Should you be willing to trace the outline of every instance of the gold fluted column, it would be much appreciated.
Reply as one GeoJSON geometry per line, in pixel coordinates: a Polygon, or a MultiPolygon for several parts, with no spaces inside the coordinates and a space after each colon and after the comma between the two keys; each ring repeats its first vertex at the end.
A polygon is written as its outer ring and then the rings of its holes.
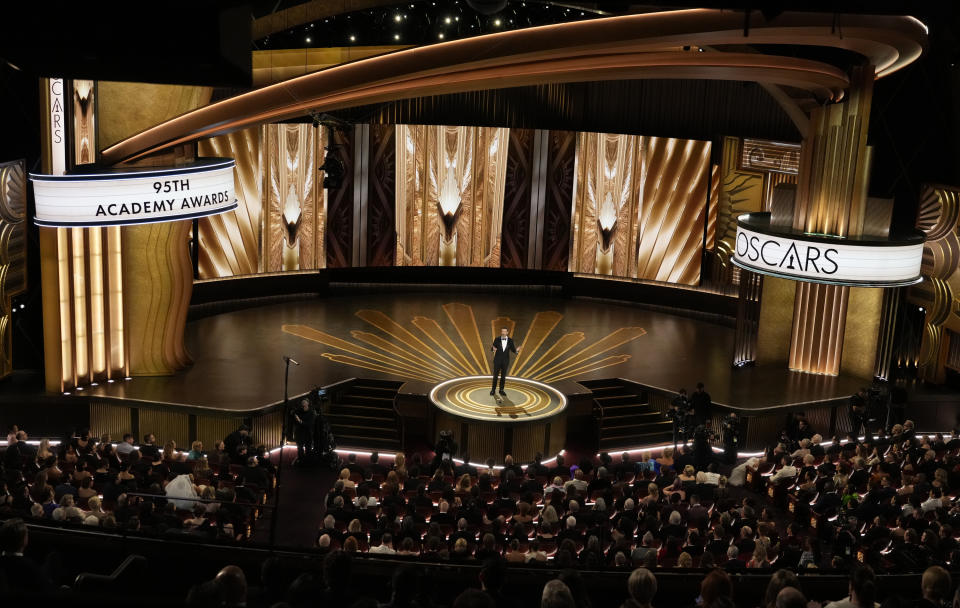
{"type": "MultiPolygon", "coordinates": [[[[856,236],[862,234],[865,212],[870,155],[866,145],[874,74],[872,65],[853,69],[849,97],[845,102],[816,108],[811,114],[810,129],[802,145],[793,227],[804,232],[840,236],[856,236]]],[[[788,363],[790,369],[810,373],[836,375],[841,371],[850,287],[797,282],[788,363]]],[[[858,332],[870,332],[869,323],[859,319],[858,332]]],[[[879,325],[879,310],[876,310],[874,323],[879,325]]],[[[869,314],[859,309],[856,314],[869,314]]],[[[871,342],[875,351],[876,339],[871,342]]]]}
{"type": "Polygon", "coordinates": [[[188,308],[192,290],[192,265],[189,253],[191,221],[179,221],[123,227],[124,262],[123,266],[124,296],[126,303],[126,331],[129,338],[130,373],[135,376],[168,375],[192,363],[184,345],[184,332],[188,308]]]}

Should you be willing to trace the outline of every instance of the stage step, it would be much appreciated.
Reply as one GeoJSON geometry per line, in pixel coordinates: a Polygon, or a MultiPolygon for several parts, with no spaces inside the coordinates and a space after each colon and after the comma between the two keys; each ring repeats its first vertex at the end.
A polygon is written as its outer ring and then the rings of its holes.
{"type": "Polygon", "coordinates": [[[393,408],[395,399],[402,382],[370,379],[357,379],[331,402],[327,415],[330,426],[338,447],[347,447],[367,450],[376,449],[398,451],[401,446],[399,433],[400,425],[393,408]]]}
{"type": "Polygon", "coordinates": [[[602,407],[603,416],[599,423],[598,449],[605,451],[669,442],[672,438],[672,423],[664,418],[662,413],[654,410],[647,401],[647,395],[642,391],[638,392],[636,386],[618,379],[600,379],[580,382],[592,391],[595,404],[599,406],[597,414],[602,407]]]}
{"type": "Polygon", "coordinates": [[[357,405],[392,410],[396,391],[390,396],[385,396],[381,395],[377,396],[361,395],[350,392],[345,394],[340,397],[339,402],[351,405],[357,405]]]}
{"type": "Polygon", "coordinates": [[[605,426],[644,424],[655,424],[665,421],[663,414],[656,412],[641,412],[619,413],[612,415],[607,411],[604,418],[605,426]]]}

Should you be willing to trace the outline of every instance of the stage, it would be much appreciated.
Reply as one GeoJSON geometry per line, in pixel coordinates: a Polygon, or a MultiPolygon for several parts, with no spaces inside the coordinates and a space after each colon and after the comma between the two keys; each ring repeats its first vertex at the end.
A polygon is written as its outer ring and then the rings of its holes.
{"type": "Polygon", "coordinates": [[[283,401],[285,354],[300,363],[290,367],[289,395],[294,396],[350,377],[410,381],[432,386],[453,378],[489,374],[489,345],[501,327],[508,327],[522,352],[512,363],[510,374],[548,385],[594,379],[625,378],[661,391],[692,390],[697,381],[703,381],[715,404],[749,411],[816,403],[846,397],[870,381],[846,376],[829,377],[795,373],[782,368],[751,367],[736,369],[731,365],[734,328],[722,324],[626,304],[580,298],[554,298],[512,294],[434,293],[387,293],[304,299],[213,315],[190,322],[186,330],[186,344],[195,364],[171,377],[145,377],[89,388],[84,395],[159,405],[170,404],[235,413],[251,413],[283,401]]]}

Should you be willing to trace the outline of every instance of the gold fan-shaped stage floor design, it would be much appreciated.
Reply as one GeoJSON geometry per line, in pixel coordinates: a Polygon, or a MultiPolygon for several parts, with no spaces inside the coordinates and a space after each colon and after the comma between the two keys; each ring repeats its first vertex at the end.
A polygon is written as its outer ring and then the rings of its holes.
{"type": "MultiPolygon", "coordinates": [[[[339,352],[325,352],[321,355],[331,361],[405,378],[437,383],[454,378],[491,375],[489,346],[504,326],[514,335],[516,321],[502,315],[489,321],[487,336],[483,337],[471,306],[463,303],[448,303],[442,307],[454,331],[450,333],[435,319],[417,315],[405,326],[380,311],[365,309],[355,312],[356,316],[378,331],[351,330],[348,340],[306,325],[284,324],[282,331],[326,346],[339,352]]],[[[514,357],[509,371],[512,377],[529,379],[545,383],[576,377],[628,361],[630,354],[611,354],[614,350],[646,334],[642,327],[622,327],[591,343],[587,343],[584,332],[573,332],[551,337],[564,315],[554,311],[543,311],[536,314],[519,344],[521,352],[514,357]]]]}
{"type": "Polygon", "coordinates": [[[562,412],[567,404],[566,397],[554,388],[533,380],[522,378],[508,377],[505,386],[506,395],[498,400],[489,394],[492,376],[471,376],[447,380],[437,385],[430,391],[430,399],[438,407],[448,413],[477,420],[490,421],[530,421],[545,418],[562,412]]]}

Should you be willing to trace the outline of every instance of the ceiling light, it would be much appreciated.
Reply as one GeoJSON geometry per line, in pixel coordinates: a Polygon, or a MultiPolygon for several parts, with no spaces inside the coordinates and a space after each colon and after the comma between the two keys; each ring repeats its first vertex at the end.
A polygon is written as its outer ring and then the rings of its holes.
{"type": "Polygon", "coordinates": [[[400,40],[400,34],[394,34],[394,40],[400,40]]]}
{"type": "Polygon", "coordinates": [[[402,19],[402,18],[400,14],[396,14],[394,17],[394,21],[399,23],[402,19]]]}
{"type": "Polygon", "coordinates": [[[494,23],[495,26],[498,27],[501,25],[501,21],[499,18],[495,20],[494,23]]]}
{"type": "Polygon", "coordinates": [[[311,43],[311,38],[309,37],[306,38],[306,43],[311,43]]]}
{"type": "Polygon", "coordinates": [[[442,32],[438,34],[438,38],[440,39],[444,39],[444,35],[442,32]]]}
{"type": "Polygon", "coordinates": [[[452,21],[451,17],[447,16],[444,20],[446,24],[450,24],[452,21]]]}
{"type": "Polygon", "coordinates": [[[352,42],[356,41],[356,36],[351,34],[349,38],[351,42],[352,42]]]}

